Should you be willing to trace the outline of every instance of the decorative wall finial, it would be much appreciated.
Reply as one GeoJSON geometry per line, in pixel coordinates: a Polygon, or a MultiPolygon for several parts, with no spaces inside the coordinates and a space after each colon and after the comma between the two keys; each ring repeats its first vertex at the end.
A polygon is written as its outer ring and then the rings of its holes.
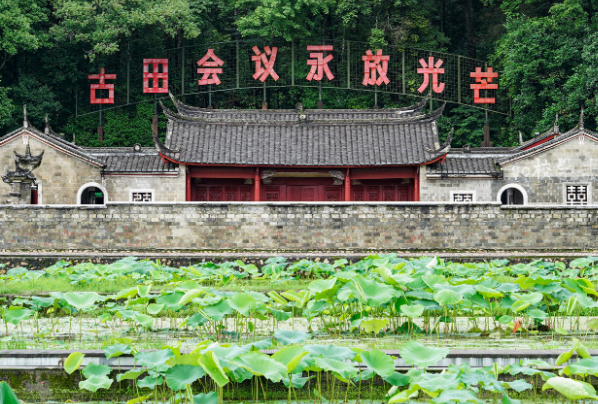
{"type": "Polygon", "coordinates": [[[519,131],[519,142],[521,146],[524,143],[522,135],[522,133],[523,132],[519,131]]]}
{"type": "Polygon", "coordinates": [[[45,127],[44,132],[45,134],[49,134],[50,132],[48,116],[48,114],[46,114],[45,117],[45,127]]]}
{"type": "Polygon", "coordinates": [[[559,116],[557,111],[553,127],[553,132],[558,134],[559,132],[560,134],[559,123],[559,116]]]}
{"type": "Polygon", "coordinates": [[[24,128],[28,128],[29,124],[28,122],[27,113],[26,104],[23,105],[24,117],[23,126],[24,128]]]}
{"type": "Polygon", "coordinates": [[[581,110],[579,124],[579,129],[584,129],[584,109],[582,106],[581,110]]]}

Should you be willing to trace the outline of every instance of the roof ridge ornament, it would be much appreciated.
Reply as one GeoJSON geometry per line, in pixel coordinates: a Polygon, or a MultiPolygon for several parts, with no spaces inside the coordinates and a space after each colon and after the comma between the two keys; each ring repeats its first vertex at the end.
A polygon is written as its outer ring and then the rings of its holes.
{"type": "Polygon", "coordinates": [[[29,124],[27,114],[27,105],[25,104],[23,104],[23,112],[24,116],[23,125],[24,128],[28,128],[29,126],[29,124]]]}
{"type": "Polygon", "coordinates": [[[522,136],[522,132],[520,130],[519,132],[519,144],[522,145],[523,145],[524,141],[522,136]]]}
{"type": "Polygon", "coordinates": [[[454,126],[453,126],[446,139],[444,143],[437,149],[432,149],[428,147],[424,147],[424,150],[430,153],[439,154],[445,154],[449,152],[451,148],[451,143],[453,139],[454,131],[454,126]]]}
{"type": "Polygon", "coordinates": [[[50,134],[50,129],[49,125],[48,114],[46,114],[45,117],[45,127],[44,132],[46,135],[50,134]]]}
{"type": "Polygon", "coordinates": [[[559,122],[559,115],[557,111],[555,119],[553,126],[553,131],[555,134],[559,134],[560,133],[559,122]]]}
{"type": "Polygon", "coordinates": [[[582,130],[584,129],[584,109],[582,106],[581,110],[579,124],[579,129],[582,130]]]}

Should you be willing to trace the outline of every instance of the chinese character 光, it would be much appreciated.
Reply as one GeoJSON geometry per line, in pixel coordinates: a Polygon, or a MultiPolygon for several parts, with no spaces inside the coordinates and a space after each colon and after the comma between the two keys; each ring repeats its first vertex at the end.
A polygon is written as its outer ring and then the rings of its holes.
{"type": "Polygon", "coordinates": [[[104,80],[113,80],[117,78],[116,74],[105,74],[105,68],[100,68],[100,74],[96,74],[88,75],[88,80],[93,80],[98,79],[100,84],[90,84],[90,104],[114,104],[114,84],[106,84],[104,80]],[[105,90],[109,90],[108,98],[96,98],[96,90],[105,90]]]}
{"type": "Polygon", "coordinates": [[[143,93],[168,93],[168,59],[143,59],[143,93]],[[149,66],[152,65],[152,72],[149,72],[149,66]],[[162,66],[162,73],[159,72],[159,67],[162,66]],[[149,86],[149,81],[152,80],[152,87],[149,86]],[[159,80],[162,79],[162,84],[160,87],[159,80]]]}
{"type": "Polygon", "coordinates": [[[492,67],[488,67],[487,72],[482,72],[480,67],[476,67],[475,72],[470,72],[470,77],[474,77],[479,84],[471,84],[469,88],[474,90],[474,103],[483,104],[495,104],[495,98],[480,98],[480,93],[479,95],[481,89],[498,89],[498,84],[488,84],[492,83],[493,79],[498,77],[498,72],[493,72],[492,67]]]}
{"type": "Polygon", "coordinates": [[[213,49],[208,49],[208,51],[204,57],[196,63],[201,67],[197,69],[197,72],[203,74],[202,78],[198,81],[198,85],[203,85],[214,84],[219,85],[221,82],[217,74],[221,74],[223,71],[223,69],[219,67],[225,63],[215,55],[213,49]]]}
{"type": "Polygon", "coordinates": [[[269,75],[276,81],[280,78],[273,68],[276,59],[278,47],[271,48],[267,45],[264,49],[264,53],[262,53],[256,45],[252,49],[255,54],[256,55],[251,57],[250,59],[256,63],[255,67],[256,71],[252,78],[259,79],[262,83],[266,80],[269,75]],[[268,60],[268,56],[270,57],[268,60]]]}
{"type": "Polygon", "coordinates": [[[424,79],[422,85],[418,88],[418,92],[422,93],[429,85],[429,74],[432,74],[432,80],[433,84],[432,88],[434,92],[439,93],[443,92],[445,85],[445,83],[438,84],[438,74],[444,74],[444,68],[439,68],[444,62],[440,59],[434,64],[434,57],[428,57],[428,64],[423,58],[418,61],[423,67],[417,69],[417,73],[421,73],[424,74],[424,79]]]}
{"type": "Polygon", "coordinates": [[[382,54],[382,50],[378,50],[375,55],[368,49],[365,56],[361,56],[364,63],[364,79],[362,84],[366,86],[375,84],[379,86],[383,83],[388,84],[390,82],[387,76],[389,57],[388,55],[384,56],[382,54]],[[377,79],[376,77],[378,73],[379,77],[377,79]]]}
{"type": "Polygon", "coordinates": [[[307,61],[307,65],[311,67],[310,71],[306,79],[310,81],[313,79],[317,81],[322,80],[324,72],[329,80],[333,80],[334,76],[329,68],[328,64],[333,58],[332,54],[325,57],[324,56],[323,52],[326,51],[330,52],[334,50],[332,45],[325,45],[317,46],[311,45],[313,46],[307,46],[307,50],[311,52],[316,50],[308,56],[312,59],[307,61]]]}

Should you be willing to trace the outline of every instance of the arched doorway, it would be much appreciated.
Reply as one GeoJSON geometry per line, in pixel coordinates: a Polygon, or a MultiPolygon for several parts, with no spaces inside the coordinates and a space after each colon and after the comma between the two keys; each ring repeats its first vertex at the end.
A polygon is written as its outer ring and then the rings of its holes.
{"type": "Polygon", "coordinates": [[[516,184],[512,184],[504,187],[499,191],[498,196],[498,200],[504,205],[523,205],[527,204],[527,194],[525,190],[520,186],[516,184]]]}
{"type": "Polygon", "coordinates": [[[99,184],[95,183],[88,183],[81,187],[78,192],[77,199],[77,204],[84,205],[101,205],[105,204],[108,200],[108,196],[105,188],[99,184]]]}

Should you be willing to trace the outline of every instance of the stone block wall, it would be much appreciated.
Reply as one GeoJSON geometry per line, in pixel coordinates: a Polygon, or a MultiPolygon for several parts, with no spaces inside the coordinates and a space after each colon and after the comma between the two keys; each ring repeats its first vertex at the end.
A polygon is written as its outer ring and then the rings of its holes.
{"type": "Polygon", "coordinates": [[[109,204],[105,206],[0,206],[0,249],[9,250],[53,249],[66,250],[148,250],[169,251],[179,249],[217,251],[360,251],[377,249],[386,251],[449,250],[583,250],[598,248],[598,209],[593,207],[501,206],[497,204],[372,203],[209,203],[194,202],[174,204],[109,204]]]}
{"type": "Polygon", "coordinates": [[[166,175],[124,175],[112,174],[104,176],[104,186],[106,187],[110,201],[119,202],[126,202],[130,201],[130,189],[149,189],[154,190],[154,201],[159,202],[183,202],[186,198],[186,191],[185,172],[184,167],[179,169],[179,173],[174,175],[170,174],[166,175]]]}
{"type": "Polygon", "coordinates": [[[428,178],[426,175],[426,165],[420,168],[420,200],[427,202],[451,202],[451,191],[475,191],[476,195],[476,202],[492,202],[497,201],[497,194],[500,189],[506,183],[501,179],[497,179],[485,177],[483,178],[428,178]]]}

